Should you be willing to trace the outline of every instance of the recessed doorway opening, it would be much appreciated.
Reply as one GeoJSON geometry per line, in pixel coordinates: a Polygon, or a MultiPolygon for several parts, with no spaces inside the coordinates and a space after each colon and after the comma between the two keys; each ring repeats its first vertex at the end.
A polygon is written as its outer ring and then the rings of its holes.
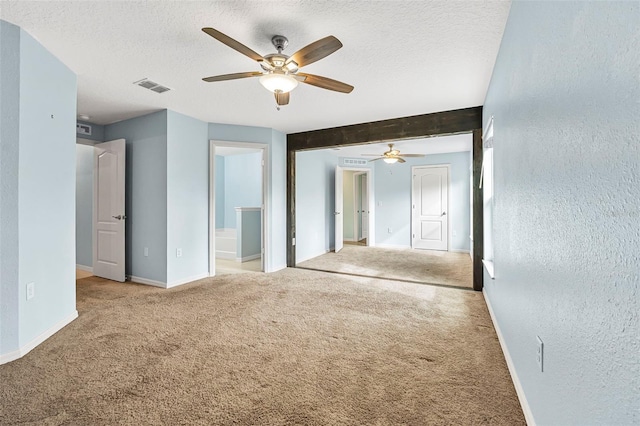
{"type": "Polygon", "coordinates": [[[215,141],[211,141],[210,150],[210,192],[209,275],[249,272],[265,272],[266,247],[265,216],[266,170],[267,144],[215,141]]]}

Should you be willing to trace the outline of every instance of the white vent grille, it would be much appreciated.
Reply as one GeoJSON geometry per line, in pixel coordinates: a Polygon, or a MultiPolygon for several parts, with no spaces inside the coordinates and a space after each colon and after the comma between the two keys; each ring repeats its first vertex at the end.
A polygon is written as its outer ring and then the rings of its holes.
{"type": "Polygon", "coordinates": [[[365,165],[367,164],[367,160],[366,159],[346,158],[343,160],[343,164],[348,165],[365,165]]]}
{"type": "Polygon", "coordinates": [[[92,128],[90,125],[77,123],[76,130],[77,128],[77,134],[87,135],[91,135],[92,133],[92,128]]]}
{"type": "Polygon", "coordinates": [[[140,80],[133,83],[139,86],[153,91],[157,93],[163,93],[168,91],[172,89],[165,86],[163,86],[157,83],[146,78],[141,80],[140,80]]]}

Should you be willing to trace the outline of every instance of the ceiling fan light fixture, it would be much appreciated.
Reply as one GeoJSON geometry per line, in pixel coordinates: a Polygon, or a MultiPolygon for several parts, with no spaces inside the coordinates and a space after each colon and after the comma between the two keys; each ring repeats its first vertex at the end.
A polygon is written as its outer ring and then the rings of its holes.
{"type": "Polygon", "coordinates": [[[398,158],[394,157],[387,157],[383,159],[384,162],[390,164],[396,163],[398,160],[398,158]]]}
{"type": "Polygon", "coordinates": [[[286,93],[296,88],[298,84],[298,81],[290,75],[282,73],[271,72],[260,77],[260,83],[268,90],[275,93],[278,92],[286,93]]]}

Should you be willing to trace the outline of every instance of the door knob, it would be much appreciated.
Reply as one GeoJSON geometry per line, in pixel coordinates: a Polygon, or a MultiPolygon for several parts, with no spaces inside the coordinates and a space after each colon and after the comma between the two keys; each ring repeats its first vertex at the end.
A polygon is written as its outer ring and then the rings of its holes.
{"type": "Polygon", "coordinates": [[[446,212],[443,212],[441,216],[446,216],[446,212]]]}
{"type": "Polygon", "coordinates": [[[114,218],[118,220],[122,220],[126,219],[126,215],[119,215],[117,216],[111,216],[114,218]]]}
{"type": "Polygon", "coordinates": [[[338,215],[341,213],[339,212],[334,212],[334,215],[338,215]]]}

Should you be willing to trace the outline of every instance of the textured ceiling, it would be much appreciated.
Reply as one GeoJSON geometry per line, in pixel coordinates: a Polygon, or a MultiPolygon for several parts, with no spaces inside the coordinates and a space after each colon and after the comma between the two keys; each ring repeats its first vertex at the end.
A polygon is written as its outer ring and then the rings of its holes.
{"type": "Polygon", "coordinates": [[[0,4],[0,18],[20,26],[78,74],[78,114],[89,114],[93,123],[106,124],[166,108],[209,122],[269,127],[289,133],[481,105],[484,99],[510,6],[508,1],[265,1],[123,1],[35,2],[2,0],[0,4]],[[290,41],[284,53],[289,54],[320,38],[334,34],[345,46],[326,58],[303,68],[304,72],[330,77],[355,86],[354,92],[348,95],[301,84],[291,93],[291,103],[277,112],[273,96],[262,87],[256,78],[205,84],[201,79],[211,75],[260,70],[258,64],[203,33],[201,27],[214,27],[263,55],[275,52],[270,40],[275,33],[285,35],[290,41]],[[145,77],[172,88],[170,92],[159,94],[131,84],[145,77]]]}

